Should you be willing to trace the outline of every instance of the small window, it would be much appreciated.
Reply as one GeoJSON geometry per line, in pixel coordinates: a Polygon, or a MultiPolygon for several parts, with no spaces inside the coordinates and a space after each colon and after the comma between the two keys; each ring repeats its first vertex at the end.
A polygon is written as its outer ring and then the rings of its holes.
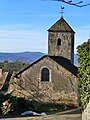
{"type": "Polygon", "coordinates": [[[62,39],[58,38],[57,43],[58,46],[62,45],[61,44],[61,40],[62,39]]]}
{"type": "Polygon", "coordinates": [[[49,69],[45,68],[43,68],[41,72],[41,81],[49,81],[49,69]]]}

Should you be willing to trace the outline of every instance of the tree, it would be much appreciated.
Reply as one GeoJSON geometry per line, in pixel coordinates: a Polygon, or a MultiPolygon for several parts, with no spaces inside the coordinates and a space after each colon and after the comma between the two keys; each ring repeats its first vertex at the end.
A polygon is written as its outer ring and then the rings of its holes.
{"type": "Polygon", "coordinates": [[[80,83],[79,87],[81,88],[79,88],[80,92],[80,95],[81,105],[83,109],[85,109],[88,102],[89,102],[90,96],[90,38],[88,41],[77,47],[78,51],[78,58],[79,56],[78,61],[80,66],[78,68],[78,75],[80,83]]]}
{"type": "Polygon", "coordinates": [[[84,7],[90,5],[90,3],[85,4],[81,4],[83,3],[83,1],[75,2],[72,1],[74,0],[51,0],[54,1],[61,2],[71,5],[78,7],[84,7]]]}

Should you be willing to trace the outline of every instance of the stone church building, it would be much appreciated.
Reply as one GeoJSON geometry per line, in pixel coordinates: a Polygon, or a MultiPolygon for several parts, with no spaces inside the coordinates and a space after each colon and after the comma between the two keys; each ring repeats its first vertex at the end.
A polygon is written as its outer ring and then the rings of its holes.
{"type": "Polygon", "coordinates": [[[78,67],[74,66],[74,36],[75,32],[73,30],[65,20],[62,16],[49,30],[48,28],[48,55],[46,55],[37,60],[29,66],[21,71],[15,75],[12,94],[15,95],[19,96],[24,97],[31,100],[36,100],[40,102],[50,102],[59,103],[72,104],[76,106],[78,106],[79,99],[78,98],[78,85],[77,72],[77,68],[78,67]]]}

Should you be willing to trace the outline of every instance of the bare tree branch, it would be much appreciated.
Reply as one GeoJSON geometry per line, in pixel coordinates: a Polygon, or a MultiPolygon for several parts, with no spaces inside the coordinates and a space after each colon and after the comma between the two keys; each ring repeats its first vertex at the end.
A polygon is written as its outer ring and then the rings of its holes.
{"type": "Polygon", "coordinates": [[[90,5],[90,3],[86,4],[82,4],[83,2],[84,1],[80,1],[76,3],[75,3],[71,0],[65,1],[67,0],[51,0],[54,1],[61,2],[71,5],[78,7],[82,7],[90,5]]]}

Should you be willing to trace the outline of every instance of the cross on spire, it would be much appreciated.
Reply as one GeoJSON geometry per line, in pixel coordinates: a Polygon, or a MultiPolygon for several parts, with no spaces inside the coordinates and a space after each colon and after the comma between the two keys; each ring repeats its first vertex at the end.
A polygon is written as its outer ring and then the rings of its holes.
{"type": "Polygon", "coordinates": [[[60,14],[61,12],[61,17],[63,17],[64,12],[64,8],[65,7],[61,6],[61,10],[60,14]]]}

